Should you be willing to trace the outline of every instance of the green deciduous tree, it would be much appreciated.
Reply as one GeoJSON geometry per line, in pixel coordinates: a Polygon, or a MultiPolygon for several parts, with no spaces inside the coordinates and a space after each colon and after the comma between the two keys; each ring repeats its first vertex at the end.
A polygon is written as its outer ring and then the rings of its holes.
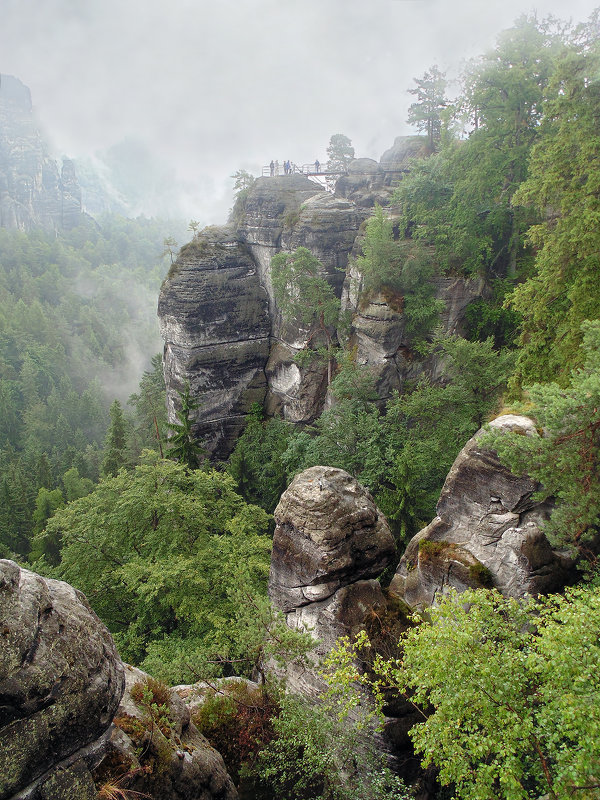
{"type": "MultiPolygon", "coordinates": [[[[585,587],[568,590],[565,597],[556,596],[523,605],[494,591],[470,590],[460,595],[450,594],[429,610],[430,619],[405,633],[400,641],[403,656],[396,660],[377,657],[374,669],[380,680],[378,687],[409,694],[411,701],[422,708],[426,721],[411,728],[410,735],[425,764],[438,766],[440,782],[454,786],[454,797],[464,800],[526,800],[543,796],[558,800],[576,797],[595,798],[600,788],[600,590],[585,587]]],[[[356,652],[346,639],[331,660],[341,686],[354,676],[349,666],[356,652]]]]}
{"type": "Polygon", "coordinates": [[[600,143],[598,120],[600,113],[600,93],[597,77],[600,66],[600,46],[598,42],[598,16],[577,32],[578,36],[561,58],[546,93],[545,116],[531,158],[528,178],[513,199],[515,209],[520,204],[535,205],[543,216],[541,222],[529,230],[528,236],[536,250],[535,275],[517,288],[509,303],[523,315],[522,351],[519,357],[517,382],[556,379],[563,383],[568,382],[571,368],[580,356],[581,321],[600,317],[600,231],[599,227],[600,143]]]}
{"type": "Polygon", "coordinates": [[[322,340],[322,355],[328,363],[328,381],[331,382],[333,362],[333,329],[338,321],[340,313],[340,301],[336,296],[333,288],[325,278],[323,266],[313,254],[305,247],[300,247],[292,253],[276,253],[271,262],[272,281],[275,297],[284,319],[297,321],[312,328],[307,345],[313,345],[312,351],[319,351],[318,335],[322,340]]]}
{"type": "MultiPolygon", "coordinates": [[[[264,599],[271,543],[267,535],[269,516],[260,508],[249,505],[234,491],[232,478],[219,472],[189,471],[183,464],[159,460],[156,454],[146,450],[148,461],[131,471],[105,478],[93,492],[61,509],[49,521],[44,532],[38,538],[40,548],[48,554],[51,546],[61,553],[55,574],[84,591],[92,606],[114,634],[123,657],[141,665],[147,657],[149,666],[171,681],[194,680],[202,674],[218,674],[225,658],[248,658],[249,640],[264,634],[264,613],[251,604],[254,595],[264,599]]],[[[245,662],[246,671],[254,666],[245,662]]]]}
{"type": "Polygon", "coordinates": [[[328,160],[327,163],[327,170],[335,172],[344,172],[347,170],[349,163],[353,160],[355,152],[350,139],[343,134],[335,134],[331,136],[327,151],[328,160]]]}

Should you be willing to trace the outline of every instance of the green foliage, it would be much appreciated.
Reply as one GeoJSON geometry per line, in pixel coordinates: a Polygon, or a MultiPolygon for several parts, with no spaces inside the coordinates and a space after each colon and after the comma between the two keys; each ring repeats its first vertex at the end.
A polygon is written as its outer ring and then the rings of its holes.
{"type": "Polygon", "coordinates": [[[299,698],[288,695],[281,698],[281,712],[273,721],[274,737],[259,753],[253,773],[254,783],[252,797],[263,800],[275,797],[285,800],[386,800],[408,800],[409,794],[399,779],[390,772],[381,759],[365,740],[357,746],[357,732],[354,727],[336,720],[330,713],[299,698]]]}
{"type": "Polygon", "coordinates": [[[327,151],[328,160],[327,163],[327,170],[335,172],[337,171],[342,172],[346,171],[349,163],[354,159],[354,149],[349,138],[342,134],[335,134],[331,136],[327,151]]]}
{"type": "Polygon", "coordinates": [[[314,329],[311,334],[306,348],[315,352],[317,357],[328,363],[328,378],[331,382],[334,345],[332,329],[338,321],[340,313],[340,301],[336,296],[333,288],[323,276],[323,267],[316,257],[305,247],[300,247],[291,254],[280,252],[273,257],[271,263],[271,274],[275,298],[285,320],[295,320],[314,329]],[[320,350],[318,339],[319,333],[324,340],[324,344],[320,350]]]}
{"type": "Polygon", "coordinates": [[[236,482],[236,489],[247,502],[256,503],[268,512],[272,513],[288,483],[288,473],[282,457],[287,449],[292,435],[291,426],[276,416],[268,421],[263,418],[263,412],[260,404],[253,404],[248,415],[246,427],[237,442],[234,450],[228,461],[227,470],[236,482]]]}
{"type": "Polygon", "coordinates": [[[170,681],[197,679],[195,671],[218,672],[223,659],[248,657],[250,639],[256,643],[252,657],[260,657],[266,613],[262,606],[269,566],[270,540],[265,534],[269,526],[269,516],[260,508],[248,505],[234,491],[231,477],[215,472],[188,471],[183,464],[158,460],[155,454],[147,452],[147,463],[102,481],[91,494],[71,503],[52,517],[40,539],[40,547],[51,541],[60,552],[60,562],[54,573],[82,590],[114,635],[123,657],[170,681]]]}
{"type": "Polygon", "coordinates": [[[402,693],[410,691],[412,701],[429,711],[427,720],[409,732],[425,763],[439,766],[441,783],[455,785],[455,797],[467,800],[522,800],[543,795],[562,800],[574,796],[595,797],[600,783],[600,672],[600,592],[595,588],[568,589],[565,597],[550,597],[524,606],[493,591],[470,590],[460,595],[451,594],[430,610],[431,620],[405,633],[401,641],[403,652],[401,660],[380,660],[376,668],[383,684],[402,693]]]}
{"type": "Polygon", "coordinates": [[[437,66],[433,66],[430,70],[426,71],[420,79],[415,78],[416,87],[407,90],[418,99],[409,107],[407,123],[416,126],[418,131],[426,133],[430,152],[433,152],[436,145],[441,140],[442,118],[442,112],[447,104],[445,96],[446,85],[445,74],[441,72],[437,66]]]}
{"type": "Polygon", "coordinates": [[[190,415],[199,408],[198,403],[192,398],[189,385],[186,384],[182,393],[178,391],[181,407],[176,413],[179,423],[166,423],[170,432],[168,456],[184,464],[190,469],[194,469],[198,467],[205,453],[204,448],[196,441],[193,431],[194,418],[190,415]]]}
{"type": "MultiPolygon", "coordinates": [[[[95,222],[85,220],[79,228],[56,235],[37,230],[25,233],[0,228],[0,467],[0,521],[0,541],[14,556],[25,557],[29,551],[35,501],[39,489],[59,490],[63,474],[74,467],[82,479],[98,481],[100,456],[109,420],[109,406],[118,390],[123,403],[145,361],[159,345],[153,303],[166,267],[158,260],[166,223],[146,219],[128,220],[114,216],[95,222]]],[[[134,461],[138,452],[127,453],[134,461]]]]}
{"type": "Polygon", "coordinates": [[[391,307],[404,314],[406,321],[405,331],[408,337],[416,343],[428,334],[436,323],[443,308],[443,303],[435,299],[435,288],[431,280],[436,273],[434,254],[417,242],[395,241],[392,221],[386,218],[382,208],[376,204],[373,216],[368,220],[362,246],[362,255],[357,258],[356,263],[363,277],[364,293],[382,292],[391,307]]]}
{"type": "Polygon", "coordinates": [[[110,423],[105,444],[105,451],[102,463],[101,470],[104,477],[115,475],[121,467],[125,466],[126,462],[125,450],[126,446],[126,423],[121,404],[118,400],[114,400],[110,408],[110,423]]]}
{"type": "MultiPolygon", "coordinates": [[[[259,688],[250,688],[245,682],[232,680],[218,689],[211,689],[202,703],[192,714],[193,721],[210,743],[223,757],[227,769],[237,786],[240,781],[240,771],[248,776],[253,771],[258,753],[272,740],[274,733],[272,718],[279,714],[279,706],[275,692],[268,691],[266,685],[259,688]]],[[[240,794],[245,797],[243,785],[240,794]]]]}
{"type": "Polygon", "coordinates": [[[600,285],[598,184],[600,180],[597,164],[600,151],[600,136],[597,123],[600,112],[600,93],[597,79],[600,57],[596,16],[588,25],[582,28],[559,62],[546,94],[545,115],[537,143],[532,152],[528,179],[514,197],[513,205],[532,204],[542,213],[542,221],[528,231],[528,237],[536,250],[535,275],[516,289],[509,304],[523,315],[523,329],[516,383],[551,380],[567,383],[572,365],[580,363],[581,324],[583,320],[600,318],[600,285]]]}
{"type": "Polygon", "coordinates": [[[597,535],[600,523],[600,320],[582,324],[583,344],[583,366],[572,371],[570,385],[563,389],[556,383],[534,385],[526,390],[532,406],[526,412],[534,417],[543,435],[531,436],[520,436],[514,433],[490,433],[486,440],[497,450],[500,457],[516,474],[526,473],[544,486],[538,496],[554,498],[556,504],[549,523],[544,528],[549,539],[556,544],[586,552],[591,540],[597,535]]]}

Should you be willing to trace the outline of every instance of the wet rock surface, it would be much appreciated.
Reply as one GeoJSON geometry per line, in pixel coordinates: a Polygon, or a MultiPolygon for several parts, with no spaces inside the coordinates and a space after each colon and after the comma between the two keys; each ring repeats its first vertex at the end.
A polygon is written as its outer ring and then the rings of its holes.
{"type": "Polygon", "coordinates": [[[298,475],[283,494],[275,511],[275,528],[269,584],[269,594],[276,606],[286,612],[311,603],[322,601],[330,597],[340,588],[360,580],[377,577],[394,556],[395,547],[389,526],[368,492],[352,476],[340,469],[319,466],[307,469],[298,475]]]}
{"type": "Polygon", "coordinates": [[[123,667],[110,635],[89,606],[84,596],[66,583],[44,578],[7,560],[0,560],[0,633],[2,637],[0,652],[0,798],[26,797],[32,800],[53,800],[66,797],[92,797],[90,770],[102,758],[106,745],[106,736],[124,689],[123,667]]]}
{"type": "Polygon", "coordinates": [[[105,759],[98,767],[94,775],[97,785],[115,783],[125,792],[139,792],[142,796],[163,800],[237,800],[237,792],[219,754],[199,732],[191,720],[189,708],[176,691],[159,683],[142,671],[130,666],[125,666],[126,689],[117,712],[105,759]]]}
{"type": "MultiPolygon", "coordinates": [[[[408,544],[389,589],[402,597],[411,606],[421,608],[431,605],[451,587],[461,591],[468,586],[494,586],[507,596],[518,597],[530,594],[558,591],[574,577],[574,563],[567,553],[553,549],[543,533],[543,524],[549,517],[551,505],[534,500],[532,495],[541,487],[526,476],[516,476],[501,464],[495,452],[480,445],[481,431],[461,450],[446,479],[437,507],[438,516],[408,544]]],[[[491,427],[500,430],[516,431],[524,435],[534,435],[536,426],[526,416],[504,415],[493,421],[491,427]]]]}

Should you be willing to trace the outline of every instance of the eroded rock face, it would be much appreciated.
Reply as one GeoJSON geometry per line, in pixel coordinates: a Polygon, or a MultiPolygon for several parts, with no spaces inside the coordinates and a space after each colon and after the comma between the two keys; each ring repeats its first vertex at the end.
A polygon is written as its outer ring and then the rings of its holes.
{"type": "Polygon", "coordinates": [[[275,512],[275,528],[269,585],[269,594],[276,606],[286,612],[302,606],[329,598],[339,589],[357,581],[378,576],[394,555],[395,547],[389,526],[368,492],[348,473],[340,469],[318,466],[307,469],[296,477],[282,496],[275,512]]]}
{"type": "Polygon", "coordinates": [[[244,423],[244,418],[253,402],[263,403],[266,390],[265,369],[269,353],[270,322],[267,295],[260,283],[254,263],[245,248],[229,228],[214,228],[203,231],[201,235],[183,249],[161,289],[158,309],[162,335],[165,342],[164,361],[169,419],[174,422],[179,401],[178,393],[188,383],[193,397],[201,404],[194,430],[213,455],[220,457],[229,453],[244,423]]]}
{"type": "Polygon", "coordinates": [[[0,560],[0,633],[2,640],[0,651],[0,798],[25,797],[35,800],[56,800],[67,797],[88,798],[96,797],[89,770],[102,758],[106,744],[106,735],[124,690],[123,667],[109,633],[88,605],[84,596],[66,583],[43,578],[7,560],[0,560]]]}
{"type": "MultiPolygon", "coordinates": [[[[481,431],[467,443],[459,454],[448,475],[437,506],[438,516],[408,544],[389,589],[402,597],[411,606],[421,608],[431,605],[451,587],[461,591],[468,586],[494,586],[507,596],[514,597],[560,590],[573,576],[574,565],[567,553],[553,550],[542,531],[543,524],[549,517],[551,505],[533,500],[532,496],[540,487],[527,476],[515,476],[501,464],[495,452],[480,446],[481,431]]],[[[491,427],[531,435],[535,433],[534,423],[526,417],[505,414],[490,423],[491,427]]]]}
{"type": "Polygon", "coordinates": [[[37,227],[53,230],[69,229],[81,222],[81,192],[72,161],[65,160],[61,170],[50,156],[38,125],[33,114],[30,91],[15,77],[2,74],[0,82],[0,227],[27,230],[37,227]]]}
{"type": "Polygon", "coordinates": [[[145,672],[130,666],[125,666],[126,690],[118,709],[106,756],[95,772],[96,782],[99,786],[106,782],[118,782],[121,789],[157,800],[237,800],[237,792],[220,755],[199,732],[191,721],[189,708],[176,691],[154,681],[145,672]],[[153,705],[162,710],[159,715],[153,709],[153,705]]]}

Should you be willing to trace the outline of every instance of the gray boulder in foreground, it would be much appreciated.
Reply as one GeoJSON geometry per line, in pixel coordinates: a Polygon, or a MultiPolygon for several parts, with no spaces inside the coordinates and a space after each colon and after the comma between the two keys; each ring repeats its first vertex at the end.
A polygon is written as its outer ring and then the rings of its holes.
{"type": "MultiPolygon", "coordinates": [[[[437,505],[437,517],[411,540],[403,556],[389,589],[414,608],[424,608],[433,604],[451,588],[462,591],[468,587],[494,586],[506,596],[514,597],[560,590],[573,577],[574,563],[567,553],[553,549],[543,533],[543,525],[549,518],[551,507],[550,503],[533,500],[533,494],[541,487],[527,476],[516,476],[501,464],[495,451],[480,446],[480,430],[459,453],[447,477],[437,505]]],[[[527,416],[503,415],[491,422],[490,428],[517,432],[523,435],[537,435],[534,424],[527,416]]]]}
{"type": "Polygon", "coordinates": [[[104,754],[108,730],[124,690],[123,666],[109,632],[90,608],[83,594],[64,582],[44,578],[8,560],[0,560],[0,789],[0,798],[27,798],[31,800],[56,800],[69,797],[85,800],[97,797],[90,772],[104,754]]]}

